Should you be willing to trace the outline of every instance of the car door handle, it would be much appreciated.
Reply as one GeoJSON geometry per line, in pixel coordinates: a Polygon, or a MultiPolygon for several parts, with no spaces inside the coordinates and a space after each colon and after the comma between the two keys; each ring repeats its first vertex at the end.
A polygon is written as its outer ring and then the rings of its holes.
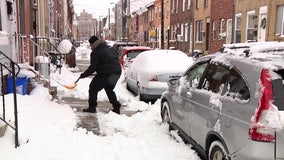
{"type": "Polygon", "coordinates": [[[192,94],[189,90],[186,94],[187,98],[192,98],[192,94]]]}

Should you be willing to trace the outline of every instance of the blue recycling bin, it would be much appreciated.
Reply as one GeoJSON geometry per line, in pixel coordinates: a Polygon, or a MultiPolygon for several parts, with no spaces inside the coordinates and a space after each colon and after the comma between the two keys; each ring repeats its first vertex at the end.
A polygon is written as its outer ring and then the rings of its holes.
{"type": "MultiPolygon", "coordinates": [[[[16,78],[16,93],[23,95],[27,94],[27,92],[28,78],[26,77],[22,78],[16,78]]],[[[8,77],[7,82],[8,80],[7,85],[8,83],[7,89],[7,93],[12,93],[14,92],[13,81],[13,77],[8,77]]]]}

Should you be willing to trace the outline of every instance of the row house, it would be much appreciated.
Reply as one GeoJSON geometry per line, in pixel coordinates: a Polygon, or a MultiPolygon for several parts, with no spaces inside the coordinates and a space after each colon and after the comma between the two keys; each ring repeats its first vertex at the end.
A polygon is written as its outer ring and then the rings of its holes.
{"type": "Polygon", "coordinates": [[[229,44],[233,42],[233,23],[234,7],[233,9],[234,4],[234,0],[225,0],[227,1],[221,0],[213,0],[211,3],[211,17],[209,33],[210,41],[209,48],[207,49],[209,53],[213,53],[217,51],[221,48],[223,44],[229,44]]]}
{"type": "Polygon", "coordinates": [[[284,4],[283,0],[199,0],[156,0],[148,5],[142,6],[139,10],[134,12],[134,16],[130,17],[137,20],[130,20],[129,26],[135,26],[135,34],[130,34],[129,41],[137,41],[139,44],[151,46],[154,48],[161,48],[162,41],[163,41],[165,48],[176,48],[190,54],[194,52],[199,52],[207,54],[213,53],[219,50],[223,44],[252,42],[257,41],[284,41],[284,11],[284,4]],[[162,33],[161,25],[162,21],[164,24],[164,32],[162,33]],[[162,11],[162,3],[163,5],[163,14],[162,11]],[[162,39],[162,34],[164,38],[162,39]]]}
{"type": "Polygon", "coordinates": [[[128,39],[128,20],[129,18],[127,14],[127,4],[128,6],[127,0],[120,0],[115,6],[115,20],[116,30],[115,34],[116,40],[123,41],[129,40],[128,39]]]}
{"type": "Polygon", "coordinates": [[[39,48],[43,48],[46,46],[46,42],[53,39],[72,38],[73,34],[72,28],[73,22],[74,9],[72,0],[7,0],[3,1],[0,1],[0,40],[1,38],[0,46],[1,46],[0,50],[3,52],[14,61],[18,63],[24,63],[29,65],[34,66],[35,56],[42,55],[44,51],[39,48]]]}
{"type": "MultiPolygon", "coordinates": [[[[146,4],[145,8],[141,8],[140,10],[135,12],[137,20],[138,31],[137,36],[138,37],[135,41],[140,45],[147,46],[151,46],[151,48],[154,44],[155,36],[155,30],[153,22],[154,16],[153,18],[154,7],[154,3],[151,3],[147,5],[146,4]]],[[[130,37],[130,41],[132,38],[133,37],[130,37]]]]}
{"type": "Polygon", "coordinates": [[[235,24],[234,33],[235,35],[234,42],[260,41],[283,41],[284,37],[283,28],[284,30],[283,22],[284,22],[283,18],[284,12],[283,13],[284,5],[283,0],[258,0],[248,1],[250,0],[237,1],[235,0],[234,5],[235,3],[235,24]]]}
{"type": "Polygon", "coordinates": [[[169,43],[170,41],[170,47],[172,47],[178,49],[187,53],[189,50],[193,48],[193,45],[190,40],[192,40],[193,23],[193,19],[192,8],[191,9],[192,4],[190,0],[181,0],[183,1],[177,0],[171,0],[170,7],[170,32],[170,38],[169,43]]]}
{"type": "MultiPolygon", "coordinates": [[[[18,48],[17,42],[18,40],[16,35],[15,34],[17,30],[17,26],[15,22],[17,21],[15,14],[14,9],[16,6],[13,2],[14,1],[0,1],[0,51],[2,52],[14,61],[17,61],[18,57],[17,52],[17,46],[18,48]]],[[[3,64],[5,64],[2,59],[2,55],[1,57],[1,61],[0,62],[3,64]]],[[[3,73],[6,74],[8,73],[3,73]]]]}

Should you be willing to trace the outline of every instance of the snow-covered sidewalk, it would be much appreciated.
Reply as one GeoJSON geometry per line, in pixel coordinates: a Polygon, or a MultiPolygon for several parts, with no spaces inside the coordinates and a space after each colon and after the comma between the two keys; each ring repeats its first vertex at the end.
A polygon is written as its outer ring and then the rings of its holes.
{"type": "MultiPolygon", "coordinates": [[[[159,101],[152,105],[138,101],[137,98],[127,91],[122,77],[115,90],[118,94],[118,99],[125,105],[127,110],[134,111],[140,111],[129,117],[125,115],[118,115],[111,112],[107,114],[100,112],[96,113],[99,121],[101,134],[99,136],[87,131],[86,129],[76,127],[77,118],[74,112],[70,106],[66,104],[60,104],[55,101],[51,101],[52,97],[48,94],[48,89],[38,84],[36,86],[29,95],[17,95],[18,101],[19,133],[20,147],[15,148],[14,143],[14,131],[8,127],[5,135],[0,138],[0,159],[23,160],[79,160],[89,160],[93,159],[108,160],[174,160],[194,160],[199,159],[194,150],[188,145],[182,142],[175,132],[168,133],[168,126],[161,123],[159,101]]],[[[77,87],[71,91],[61,86],[51,79],[51,85],[57,86],[59,98],[66,97],[73,97],[83,99],[87,99],[88,95],[88,86],[91,79],[87,78],[79,81],[77,87]]],[[[55,73],[51,74],[52,78],[66,84],[71,84],[78,78],[78,73],[73,73],[63,66],[61,74],[55,73]]],[[[6,118],[13,122],[13,97],[11,93],[6,96],[6,106],[7,113],[6,118]]],[[[101,91],[98,96],[99,101],[108,101],[105,92],[101,91]]]]}

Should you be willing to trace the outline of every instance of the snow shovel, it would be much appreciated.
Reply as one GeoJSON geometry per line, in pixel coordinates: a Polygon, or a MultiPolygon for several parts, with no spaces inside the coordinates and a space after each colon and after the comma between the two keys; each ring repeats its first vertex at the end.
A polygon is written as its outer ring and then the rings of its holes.
{"type": "Polygon", "coordinates": [[[73,86],[61,85],[64,87],[68,89],[74,89],[77,85],[78,80],[79,82],[80,77],[75,81],[73,86]]]}

